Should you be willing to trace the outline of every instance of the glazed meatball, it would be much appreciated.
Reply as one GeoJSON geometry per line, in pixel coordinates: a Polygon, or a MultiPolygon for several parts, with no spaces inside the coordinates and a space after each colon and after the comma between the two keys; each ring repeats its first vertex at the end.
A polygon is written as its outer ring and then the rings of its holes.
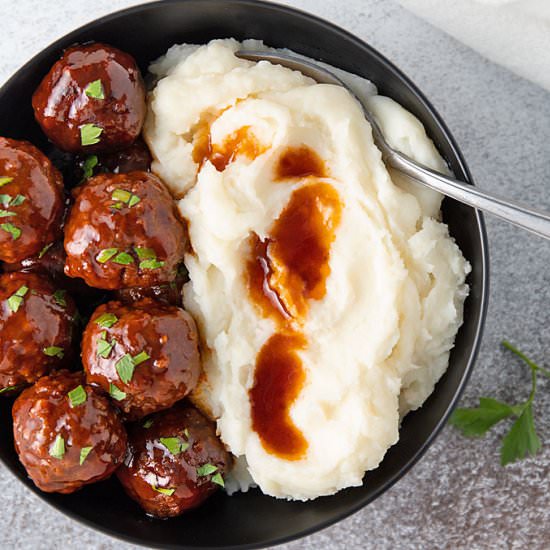
{"type": "Polygon", "coordinates": [[[5,388],[33,383],[52,369],[60,367],[71,358],[76,309],[73,301],[67,293],[59,290],[47,279],[32,273],[6,273],[0,276],[0,388],[5,388]]]}
{"type": "Polygon", "coordinates": [[[162,182],[154,174],[143,172],[131,172],[127,174],[101,174],[90,179],[76,191],[76,200],[70,211],[66,226],[64,244],[67,255],[65,273],[72,277],[81,277],[89,286],[106,289],[115,289],[142,286],[150,286],[170,282],[175,278],[177,267],[182,261],[186,245],[186,234],[172,198],[162,182]]]}
{"type": "Polygon", "coordinates": [[[150,171],[152,159],[149,149],[143,140],[139,139],[133,144],[127,148],[119,151],[109,152],[99,155],[98,162],[103,172],[122,173],[126,173],[134,171],[150,171]]]}
{"type": "Polygon", "coordinates": [[[79,372],[61,371],[42,378],[33,386],[25,390],[16,400],[13,407],[14,436],[16,451],[29,476],[40,489],[47,492],[72,493],[85,485],[105,479],[111,475],[124,459],[127,439],[125,429],[116,411],[107,398],[85,383],[84,374],[79,372]]]}
{"type": "Polygon", "coordinates": [[[127,455],[122,466],[117,471],[117,475],[127,493],[150,515],[163,518],[176,516],[199,505],[209,496],[224,484],[224,478],[231,466],[231,460],[222,443],[216,436],[215,425],[191,406],[180,404],[173,408],[153,416],[145,422],[130,426],[127,455]]]}
{"type": "Polygon", "coordinates": [[[20,261],[41,251],[43,247],[59,237],[61,233],[61,224],[64,211],[64,194],[62,177],[46,156],[30,143],[0,137],[0,260],[10,263],[20,261]]]}
{"type": "Polygon", "coordinates": [[[131,56],[111,46],[96,43],[68,48],[61,59],[54,64],[33,95],[32,102],[36,119],[49,139],[59,148],[71,152],[94,152],[127,147],[140,135],[146,111],[144,82],[135,61],[131,56]]]}
{"type": "Polygon", "coordinates": [[[93,314],[84,332],[82,344],[82,359],[88,382],[100,386],[114,398],[116,404],[129,419],[137,419],[153,412],[168,408],[191,392],[197,384],[201,370],[198,346],[197,328],[191,316],[183,309],[162,304],[150,299],[145,299],[130,306],[114,301],[100,306],[93,314]]]}

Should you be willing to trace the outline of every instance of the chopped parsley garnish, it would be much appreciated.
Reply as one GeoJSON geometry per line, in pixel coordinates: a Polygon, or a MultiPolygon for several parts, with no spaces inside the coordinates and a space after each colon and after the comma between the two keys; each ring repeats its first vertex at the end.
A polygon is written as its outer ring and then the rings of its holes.
{"type": "Polygon", "coordinates": [[[0,394],[11,392],[21,388],[23,386],[21,385],[13,385],[15,386],[10,386],[0,389],[0,394]]]}
{"type": "Polygon", "coordinates": [[[62,436],[58,434],[54,442],[50,448],[49,453],[52,457],[58,459],[62,459],[65,453],[65,442],[62,436]]]}
{"type": "Polygon", "coordinates": [[[126,354],[116,363],[115,367],[121,381],[127,384],[132,378],[135,366],[132,358],[130,354],[126,354]]]}
{"type": "Polygon", "coordinates": [[[97,355],[105,359],[108,358],[114,346],[116,341],[113,339],[110,343],[106,339],[106,332],[102,332],[99,339],[97,343],[97,355]]]}
{"type": "Polygon", "coordinates": [[[166,488],[158,487],[154,485],[151,485],[152,489],[155,491],[165,495],[170,496],[175,492],[175,488],[166,488]]]}
{"type": "Polygon", "coordinates": [[[47,252],[53,245],[53,243],[46,244],[40,252],[38,256],[39,259],[43,258],[43,257],[47,252]]]}
{"type": "Polygon", "coordinates": [[[12,212],[5,210],[0,209],[0,218],[14,216],[16,216],[16,214],[12,212]]]}
{"type": "Polygon", "coordinates": [[[122,265],[129,265],[133,263],[134,261],[133,257],[129,254],[125,252],[120,252],[114,257],[112,261],[117,264],[122,265]]]}
{"type": "Polygon", "coordinates": [[[10,205],[11,206],[18,206],[25,202],[26,198],[25,196],[19,194],[11,200],[10,205]]]}
{"type": "Polygon", "coordinates": [[[177,455],[184,451],[188,449],[189,443],[183,441],[177,437],[162,437],[158,439],[162,445],[173,455],[177,455]]]}
{"type": "Polygon", "coordinates": [[[120,401],[126,398],[126,393],[121,390],[116,386],[114,384],[110,383],[109,388],[109,393],[115,400],[120,401]]]}
{"type": "Polygon", "coordinates": [[[83,146],[92,145],[99,143],[100,139],[99,139],[103,131],[103,129],[93,124],[85,124],[80,127],[81,143],[83,146]]]}
{"type": "Polygon", "coordinates": [[[223,478],[221,474],[222,473],[217,472],[211,479],[211,483],[212,482],[221,486],[221,487],[225,487],[224,479],[223,478]]]}
{"type": "Polygon", "coordinates": [[[153,425],[154,421],[152,418],[148,418],[143,424],[143,428],[147,429],[151,427],[153,425]]]}
{"type": "Polygon", "coordinates": [[[138,354],[132,358],[132,359],[134,366],[136,366],[140,364],[149,359],[150,359],[150,356],[144,351],[143,351],[138,354]]]}
{"type": "Polygon", "coordinates": [[[154,250],[150,248],[140,247],[134,247],[134,250],[139,260],[154,259],[156,258],[156,254],[154,250]]]}
{"type": "Polygon", "coordinates": [[[12,198],[10,195],[6,194],[0,194],[0,204],[5,207],[8,207],[12,198]]]}
{"type": "Polygon", "coordinates": [[[0,187],[1,187],[12,182],[14,178],[12,177],[7,177],[3,176],[5,177],[0,177],[0,187]]]}
{"type": "Polygon", "coordinates": [[[88,97],[96,99],[101,99],[101,100],[105,99],[104,92],[101,80],[99,79],[89,83],[85,90],[85,93],[88,97]]]}
{"type": "Polygon", "coordinates": [[[105,313],[101,315],[95,320],[96,324],[103,328],[109,328],[113,326],[118,320],[117,316],[115,314],[111,313],[105,313]]]}
{"type": "Polygon", "coordinates": [[[92,446],[88,446],[82,448],[81,447],[79,464],[82,465],[93,448],[92,446]]]}
{"type": "Polygon", "coordinates": [[[87,394],[83,386],[80,385],[68,392],[68,396],[70,401],[71,406],[73,408],[82,404],[87,401],[87,394]]]}
{"type": "Polygon", "coordinates": [[[66,292],[66,290],[63,290],[59,289],[61,290],[56,290],[53,295],[53,297],[55,301],[58,305],[62,307],[66,307],[67,303],[65,298],[66,292]]]}
{"type": "Polygon", "coordinates": [[[21,229],[11,223],[2,223],[4,224],[0,224],[0,228],[11,235],[13,240],[17,240],[21,235],[21,229]]]}
{"type": "Polygon", "coordinates": [[[89,155],[82,164],[82,168],[83,174],[82,181],[89,178],[93,176],[93,170],[98,164],[98,157],[95,155],[89,155]]]}
{"type": "Polygon", "coordinates": [[[7,299],[8,305],[12,312],[17,312],[23,302],[24,297],[27,293],[29,289],[27,286],[23,285],[11,296],[7,299]]]}
{"type": "Polygon", "coordinates": [[[147,259],[149,260],[145,260],[141,261],[139,265],[140,269],[157,269],[163,266],[164,266],[165,262],[164,261],[160,261],[156,259],[147,259]]]}
{"type": "Polygon", "coordinates": [[[116,205],[112,206],[118,209],[122,208],[122,203],[132,207],[136,205],[141,201],[140,197],[126,190],[122,189],[115,189],[111,195],[112,200],[117,201],[116,205]]]}
{"type": "Polygon", "coordinates": [[[51,347],[47,347],[43,348],[43,353],[48,356],[51,357],[56,357],[60,358],[60,359],[64,357],[64,352],[63,348],[56,346],[49,346],[51,347]]]}
{"type": "Polygon", "coordinates": [[[100,252],[96,258],[99,263],[105,263],[115,256],[118,252],[118,248],[107,248],[109,249],[104,249],[100,252]]]}
{"type": "Polygon", "coordinates": [[[201,466],[196,469],[196,471],[198,476],[201,477],[210,475],[217,471],[218,469],[215,465],[208,463],[201,466]]]}

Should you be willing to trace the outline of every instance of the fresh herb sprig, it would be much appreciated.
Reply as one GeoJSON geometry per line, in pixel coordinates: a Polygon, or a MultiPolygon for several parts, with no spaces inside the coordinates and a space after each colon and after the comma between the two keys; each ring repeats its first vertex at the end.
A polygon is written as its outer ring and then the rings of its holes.
{"type": "Polygon", "coordinates": [[[492,398],[484,397],[480,398],[479,406],[472,408],[462,408],[455,410],[450,419],[450,423],[461,431],[467,437],[479,437],[484,435],[494,426],[506,418],[516,418],[507,434],[503,437],[500,452],[501,463],[503,466],[524,458],[528,455],[534,456],[541,448],[542,444],[536,432],[533,410],[533,405],[537,388],[537,379],[539,375],[550,378],[550,370],[543,368],[535,363],[509,342],[505,340],[502,345],[517,356],[530,367],[531,375],[531,390],[527,399],[523,402],[513,405],[492,398]]]}

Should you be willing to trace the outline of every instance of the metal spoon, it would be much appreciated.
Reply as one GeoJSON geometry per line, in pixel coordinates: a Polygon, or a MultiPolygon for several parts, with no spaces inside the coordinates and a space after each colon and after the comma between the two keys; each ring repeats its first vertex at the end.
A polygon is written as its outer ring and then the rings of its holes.
{"type": "MultiPolygon", "coordinates": [[[[396,150],[389,145],[374,117],[361,102],[365,117],[371,125],[374,142],[381,151],[383,160],[389,165],[412,178],[416,181],[463,203],[494,215],[508,222],[550,240],[550,215],[538,210],[526,207],[514,202],[490,193],[484,192],[466,183],[441,174],[422,165],[396,150]]],[[[253,61],[259,61],[264,60],[296,70],[320,83],[333,84],[345,87],[354,95],[342,80],[328,70],[318,65],[303,59],[286,54],[263,51],[239,51],[235,54],[241,58],[253,61]]]]}

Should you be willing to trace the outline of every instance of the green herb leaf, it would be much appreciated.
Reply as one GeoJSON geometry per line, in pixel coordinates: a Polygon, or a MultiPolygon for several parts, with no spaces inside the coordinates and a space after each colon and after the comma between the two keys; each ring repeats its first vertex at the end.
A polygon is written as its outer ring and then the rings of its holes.
{"type": "Polygon", "coordinates": [[[218,470],[219,469],[215,466],[209,463],[208,463],[201,466],[196,469],[196,471],[198,476],[201,477],[206,476],[212,474],[218,470]]]}
{"type": "Polygon", "coordinates": [[[104,92],[101,80],[99,79],[92,82],[87,86],[85,90],[85,94],[89,97],[96,99],[101,99],[101,100],[105,99],[104,92]]]}
{"type": "Polygon", "coordinates": [[[148,418],[143,424],[143,428],[147,429],[151,427],[153,425],[154,421],[152,418],[148,418]]]}
{"type": "Polygon", "coordinates": [[[11,223],[2,223],[4,224],[0,224],[0,228],[4,231],[8,233],[12,236],[12,240],[18,240],[21,235],[21,229],[11,223]]]}
{"type": "Polygon", "coordinates": [[[15,386],[10,386],[3,388],[0,389],[0,395],[4,393],[6,393],[17,390],[23,387],[22,385],[13,385],[15,386]]]}
{"type": "Polygon", "coordinates": [[[92,145],[99,143],[100,139],[103,129],[93,124],[85,124],[80,127],[81,143],[83,146],[92,145]]]}
{"type": "Polygon", "coordinates": [[[63,290],[59,289],[61,290],[56,290],[53,295],[53,297],[58,306],[65,307],[67,306],[66,297],[65,299],[66,291],[67,290],[63,290]]]}
{"type": "Polygon", "coordinates": [[[81,447],[79,464],[82,465],[93,448],[92,446],[88,446],[82,448],[81,447]]]}
{"type": "Polygon", "coordinates": [[[212,482],[221,486],[221,487],[225,487],[224,479],[223,478],[221,474],[222,473],[217,472],[211,479],[211,483],[212,482]]]}
{"type": "Polygon", "coordinates": [[[22,304],[25,296],[29,290],[27,286],[23,285],[11,296],[7,300],[8,305],[12,312],[17,312],[22,304]]]}
{"type": "Polygon", "coordinates": [[[71,406],[73,408],[82,404],[87,401],[87,394],[83,386],[80,385],[68,392],[68,396],[70,401],[71,406]]]}
{"type": "Polygon", "coordinates": [[[124,205],[124,203],[120,202],[118,202],[114,204],[109,207],[116,210],[120,210],[124,205]]]}
{"type": "Polygon", "coordinates": [[[109,393],[115,400],[120,401],[126,398],[126,393],[121,390],[116,386],[114,384],[110,383],[109,389],[109,393]]]}
{"type": "Polygon", "coordinates": [[[119,252],[113,260],[114,263],[122,265],[129,265],[133,263],[134,261],[133,257],[129,254],[125,252],[119,252]]]}
{"type": "Polygon", "coordinates": [[[116,248],[107,248],[109,249],[104,249],[100,252],[96,258],[99,263],[105,263],[118,253],[118,249],[116,248]]]}
{"type": "Polygon", "coordinates": [[[112,194],[111,198],[116,201],[120,201],[124,203],[128,203],[132,197],[132,193],[128,191],[121,189],[115,189],[112,194]]]}
{"type": "Polygon", "coordinates": [[[5,177],[0,177],[0,187],[1,187],[8,184],[12,182],[14,178],[12,177],[7,177],[3,176],[5,177]]]}
{"type": "Polygon", "coordinates": [[[514,462],[519,459],[523,459],[529,453],[532,457],[539,451],[542,446],[536,432],[533,415],[532,403],[528,403],[519,417],[514,423],[507,435],[503,438],[501,450],[501,464],[504,465],[514,462]]]}
{"type": "Polygon", "coordinates": [[[144,351],[143,351],[138,354],[132,358],[132,359],[134,366],[136,366],[140,364],[149,359],[150,359],[150,356],[144,351]]]}
{"type": "Polygon", "coordinates": [[[45,245],[38,255],[38,259],[42,259],[47,252],[53,245],[53,243],[48,243],[50,244],[45,245]]]}
{"type": "Polygon", "coordinates": [[[97,355],[105,359],[108,358],[114,346],[113,342],[109,343],[104,337],[102,337],[98,340],[97,345],[97,355]]]}
{"type": "Polygon", "coordinates": [[[162,437],[158,439],[162,445],[173,455],[177,455],[184,451],[188,449],[189,443],[183,441],[177,437],[162,437]]]}
{"type": "Polygon", "coordinates": [[[134,363],[131,356],[129,354],[125,354],[116,364],[115,367],[121,381],[127,384],[131,381],[133,375],[134,369],[134,363]]]}
{"type": "Polygon", "coordinates": [[[475,408],[463,408],[455,410],[450,419],[450,424],[456,427],[466,436],[472,437],[484,435],[489,429],[497,423],[513,414],[513,409],[505,403],[489,398],[481,398],[479,407],[475,408]]]}
{"type": "Polygon", "coordinates": [[[47,347],[43,348],[43,353],[48,356],[51,357],[56,357],[60,358],[60,359],[64,357],[64,352],[63,348],[56,346],[49,346],[51,347],[47,347]]]}
{"type": "Polygon", "coordinates": [[[109,328],[113,326],[118,320],[117,316],[115,314],[111,313],[105,313],[101,315],[95,320],[96,324],[103,328],[109,328]]]}
{"type": "Polygon", "coordinates": [[[134,247],[134,250],[139,260],[154,259],[156,259],[156,254],[154,250],[150,248],[140,247],[134,247]]]}
{"type": "Polygon", "coordinates": [[[10,205],[11,206],[18,206],[25,202],[26,198],[25,196],[19,194],[11,200],[10,205]]]}
{"type": "Polygon", "coordinates": [[[133,193],[128,203],[128,207],[132,207],[136,205],[141,201],[140,197],[134,194],[133,193]]]}
{"type": "Polygon", "coordinates": [[[164,266],[165,262],[164,261],[160,261],[156,259],[147,259],[149,260],[145,260],[141,261],[139,265],[140,269],[157,269],[163,266],[164,266]]]}
{"type": "Polygon", "coordinates": [[[89,155],[85,160],[82,165],[82,169],[83,173],[82,181],[89,178],[93,176],[93,170],[98,164],[98,157],[95,155],[89,155]]]}
{"type": "Polygon", "coordinates": [[[7,217],[16,216],[16,214],[12,212],[5,210],[0,209],[0,218],[7,217]]]}
{"type": "Polygon", "coordinates": [[[175,492],[175,488],[164,488],[158,487],[154,485],[151,485],[152,489],[155,491],[165,495],[171,496],[175,492]]]}
{"type": "Polygon", "coordinates": [[[52,457],[58,459],[62,459],[65,453],[65,442],[63,437],[58,434],[54,442],[50,448],[49,453],[52,457]]]}
{"type": "Polygon", "coordinates": [[[8,207],[12,199],[12,198],[10,195],[6,194],[0,194],[0,204],[4,207],[8,207]]]}

